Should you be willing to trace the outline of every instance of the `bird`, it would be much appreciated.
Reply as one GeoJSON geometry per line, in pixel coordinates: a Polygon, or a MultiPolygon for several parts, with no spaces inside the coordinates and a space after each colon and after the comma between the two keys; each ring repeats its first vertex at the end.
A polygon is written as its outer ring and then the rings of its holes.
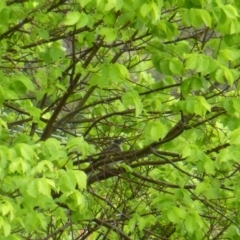
{"type": "Polygon", "coordinates": [[[121,143],[125,140],[123,139],[125,138],[121,137],[117,139],[114,139],[110,145],[104,149],[103,149],[102,153],[106,153],[110,152],[108,153],[118,152],[122,151],[121,147],[121,143]]]}
{"type": "Polygon", "coordinates": [[[104,148],[100,154],[100,158],[91,165],[92,171],[88,174],[88,181],[90,181],[89,179],[90,179],[94,177],[98,177],[98,174],[107,174],[105,173],[109,170],[107,169],[111,169],[111,172],[115,167],[115,163],[109,161],[105,162],[100,165],[98,164],[98,160],[108,160],[111,155],[112,154],[117,153],[122,151],[121,147],[121,143],[125,140],[123,139],[125,138],[121,137],[117,139],[114,139],[110,145],[108,147],[104,148]],[[98,169],[100,166],[101,170],[99,173],[97,169],[98,169]],[[96,172],[97,170],[97,174],[96,172]],[[103,158],[104,156],[104,159],[103,158]]]}

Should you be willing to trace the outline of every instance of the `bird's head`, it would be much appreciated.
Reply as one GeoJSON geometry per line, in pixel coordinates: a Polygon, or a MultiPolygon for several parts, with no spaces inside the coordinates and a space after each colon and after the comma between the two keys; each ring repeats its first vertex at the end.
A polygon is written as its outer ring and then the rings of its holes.
{"type": "Polygon", "coordinates": [[[123,139],[125,138],[121,137],[117,139],[112,140],[114,141],[112,142],[116,144],[120,144],[125,140],[123,139]]]}

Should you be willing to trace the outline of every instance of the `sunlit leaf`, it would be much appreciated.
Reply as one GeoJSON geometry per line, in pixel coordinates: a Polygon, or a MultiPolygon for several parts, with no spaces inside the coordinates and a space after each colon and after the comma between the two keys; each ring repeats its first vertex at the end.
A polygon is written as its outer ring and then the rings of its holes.
{"type": "Polygon", "coordinates": [[[75,11],[71,12],[69,12],[66,16],[65,23],[64,21],[65,25],[73,25],[77,23],[80,19],[81,18],[81,14],[79,12],[75,11]]]}

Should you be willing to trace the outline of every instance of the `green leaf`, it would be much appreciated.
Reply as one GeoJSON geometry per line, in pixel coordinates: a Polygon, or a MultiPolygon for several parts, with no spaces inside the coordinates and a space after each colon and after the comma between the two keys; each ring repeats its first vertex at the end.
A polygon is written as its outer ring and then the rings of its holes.
{"type": "Polygon", "coordinates": [[[173,223],[178,223],[182,221],[183,218],[184,220],[187,216],[187,211],[186,213],[185,209],[177,207],[173,206],[175,207],[169,208],[169,210],[167,212],[167,216],[170,222],[171,221],[173,223]]]}
{"type": "Polygon", "coordinates": [[[159,179],[162,173],[161,170],[160,170],[156,168],[152,170],[151,170],[148,175],[152,178],[155,179],[159,179]]]}
{"type": "Polygon", "coordinates": [[[167,132],[166,129],[166,128],[161,122],[157,121],[153,122],[152,122],[148,124],[145,131],[146,139],[148,139],[150,142],[157,141],[165,136],[167,132]]]}
{"type": "Polygon", "coordinates": [[[192,97],[188,97],[186,101],[183,101],[179,103],[179,106],[185,111],[189,113],[196,113],[196,114],[201,116],[205,116],[207,111],[211,112],[211,106],[206,100],[203,96],[190,96],[192,97]]]}
{"type": "Polygon", "coordinates": [[[173,74],[180,76],[182,75],[183,71],[183,64],[180,60],[176,58],[172,58],[169,63],[169,68],[173,74]]]}
{"type": "Polygon", "coordinates": [[[122,98],[123,104],[125,107],[130,107],[130,108],[134,106],[135,108],[135,116],[139,116],[141,113],[143,109],[143,105],[142,104],[141,99],[137,91],[130,91],[128,92],[124,94],[123,94],[122,98]]]}
{"type": "Polygon", "coordinates": [[[51,187],[54,188],[55,186],[54,182],[52,180],[43,178],[39,178],[37,181],[37,188],[39,192],[40,193],[49,197],[51,196],[51,187]]]}
{"type": "Polygon", "coordinates": [[[182,15],[183,23],[186,25],[191,25],[195,27],[201,27],[204,22],[206,26],[211,27],[211,17],[207,10],[202,9],[198,9],[192,8],[189,10],[187,10],[182,13],[182,15]]]}
{"type": "Polygon", "coordinates": [[[141,232],[147,224],[147,219],[139,216],[137,219],[138,227],[141,232]]]}
{"type": "Polygon", "coordinates": [[[60,183],[59,183],[61,191],[65,192],[69,192],[69,190],[75,190],[76,184],[77,183],[75,175],[73,171],[67,171],[69,172],[64,171],[60,171],[60,183]]]}
{"type": "Polygon", "coordinates": [[[3,127],[5,127],[3,128],[8,129],[7,123],[0,118],[0,134],[1,136],[2,128],[3,127]]]}
{"type": "Polygon", "coordinates": [[[23,159],[26,160],[32,161],[35,157],[36,160],[37,156],[34,151],[33,147],[27,144],[23,143],[18,143],[20,144],[16,144],[15,148],[16,150],[23,159]]]}
{"type": "Polygon", "coordinates": [[[54,165],[52,164],[53,163],[47,160],[42,160],[42,161],[38,163],[36,167],[32,168],[32,172],[35,176],[36,173],[41,173],[45,172],[49,170],[51,172],[53,171],[54,167],[54,165]]]}
{"type": "Polygon", "coordinates": [[[133,96],[132,94],[133,101],[135,105],[135,116],[137,117],[142,113],[143,107],[140,96],[139,95],[135,90],[133,93],[132,91],[133,96]]]}
{"type": "Polygon", "coordinates": [[[209,183],[206,181],[204,181],[202,182],[198,184],[197,184],[196,188],[196,192],[199,196],[202,192],[203,194],[209,187],[209,183]]]}
{"type": "Polygon", "coordinates": [[[106,5],[104,9],[104,11],[109,11],[115,8],[116,4],[117,4],[117,0],[108,0],[106,5]]]}
{"type": "Polygon", "coordinates": [[[213,161],[214,160],[212,160],[206,155],[202,155],[204,156],[202,160],[203,160],[203,166],[207,174],[215,174],[215,165],[213,161]]]}
{"type": "Polygon", "coordinates": [[[198,72],[202,72],[203,74],[207,74],[213,72],[218,66],[218,65],[217,61],[207,56],[200,54],[186,54],[185,57],[186,60],[185,65],[186,65],[186,69],[189,69],[194,70],[198,72]]]}
{"type": "Polygon", "coordinates": [[[23,83],[25,87],[29,90],[34,91],[35,88],[33,82],[29,79],[30,78],[24,75],[21,75],[17,77],[18,80],[23,83]]]}
{"type": "Polygon", "coordinates": [[[137,221],[136,217],[134,217],[130,219],[128,223],[128,227],[130,230],[130,232],[133,232],[137,223],[137,221]]]}
{"type": "Polygon", "coordinates": [[[52,60],[52,58],[51,58],[49,49],[46,49],[46,50],[39,53],[40,60],[41,58],[45,63],[49,64],[52,60]]]}
{"type": "Polygon", "coordinates": [[[65,196],[66,200],[64,200],[67,204],[70,209],[74,211],[79,210],[77,211],[82,210],[83,210],[85,206],[86,200],[84,196],[77,190],[72,191],[70,194],[69,194],[65,196]]]}
{"type": "Polygon", "coordinates": [[[2,105],[5,99],[5,92],[2,86],[0,84],[0,107],[2,105]]]}
{"type": "Polygon", "coordinates": [[[86,189],[87,179],[87,177],[85,173],[81,171],[75,170],[73,172],[75,176],[78,186],[78,188],[82,190],[82,189],[86,189]]]}
{"type": "Polygon", "coordinates": [[[76,205],[77,206],[81,209],[83,209],[85,205],[86,201],[86,200],[82,194],[78,191],[75,191],[72,196],[73,197],[74,197],[76,205]]]}
{"type": "Polygon", "coordinates": [[[56,159],[62,156],[61,150],[64,148],[61,146],[61,142],[54,138],[48,138],[43,144],[43,150],[45,154],[49,159],[47,160],[52,159],[56,159]]]}
{"type": "Polygon", "coordinates": [[[17,172],[19,173],[23,173],[28,172],[29,168],[30,170],[30,165],[21,158],[16,158],[15,161],[10,163],[9,167],[9,171],[13,173],[17,172]]]}
{"type": "Polygon", "coordinates": [[[226,5],[221,6],[222,11],[226,14],[227,18],[234,19],[237,17],[239,17],[239,15],[236,8],[234,7],[233,6],[233,5],[228,4],[226,5]]]}
{"type": "Polygon", "coordinates": [[[8,236],[11,232],[11,224],[6,220],[4,220],[3,224],[4,236],[8,236]]]}
{"type": "Polygon", "coordinates": [[[211,17],[208,11],[204,10],[199,10],[201,11],[200,14],[203,21],[207,27],[211,27],[212,21],[211,17]]]}
{"type": "Polygon", "coordinates": [[[34,198],[36,198],[38,195],[37,183],[36,180],[33,180],[28,183],[26,191],[28,194],[29,195],[34,198]]]}
{"type": "Polygon", "coordinates": [[[200,228],[201,229],[204,223],[203,222],[197,213],[193,212],[193,213],[188,214],[185,221],[185,227],[188,233],[191,234],[195,232],[200,228]]]}
{"type": "Polygon", "coordinates": [[[230,69],[226,67],[222,66],[221,65],[221,69],[225,78],[230,86],[232,86],[232,85],[237,78],[238,76],[238,71],[237,71],[234,69],[230,69]]]}
{"type": "Polygon", "coordinates": [[[122,79],[129,78],[130,78],[129,72],[127,68],[122,64],[116,63],[112,65],[116,67],[114,68],[117,68],[119,73],[116,75],[120,75],[122,79]]]}
{"type": "Polygon", "coordinates": [[[240,99],[238,98],[234,99],[232,99],[232,105],[236,111],[236,112],[240,112],[240,99]]]}
{"type": "Polygon", "coordinates": [[[229,136],[230,142],[230,144],[234,144],[239,145],[240,143],[240,128],[239,128],[235,130],[231,132],[230,132],[229,136]]]}
{"type": "Polygon", "coordinates": [[[240,152],[236,154],[236,152],[228,149],[222,149],[219,155],[217,156],[216,160],[215,165],[218,170],[230,170],[232,167],[233,162],[237,156],[237,159],[239,159],[240,152]]]}
{"type": "Polygon", "coordinates": [[[66,25],[73,25],[77,23],[80,19],[81,17],[81,13],[76,11],[71,12],[67,13],[64,23],[66,25]]]}
{"type": "Polygon", "coordinates": [[[41,109],[37,108],[32,106],[33,107],[29,107],[28,110],[29,114],[33,117],[33,121],[35,122],[39,122],[40,121],[41,111],[42,113],[41,109]]]}
{"type": "Polygon", "coordinates": [[[233,105],[233,100],[231,99],[224,99],[222,103],[221,104],[228,113],[234,113],[235,112],[234,103],[233,105]]]}
{"type": "Polygon", "coordinates": [[[7,216],[8,215],[10,220],[12,221],[14,217],[14,207],[10,201],[4,200],[6,201],[2,202],[1,207],[0,205],[1,211],[3,216],[7,216]]]}
{"type": "Polygon", "coordinates": [[[105,41],[109,43],[110,43],[116,40],[117,36],[117,30],[113,28],[103,27],[99,30],[99,34],[103,36],[105,41]]]}
{"type": "MultiPolygon", "coordinates": [[[[173,71],[171,70],[170,69],[170,65],[171,59],[164,59],[160,60],[157,64],[159,64],[159,66],[156,66],[157,70],[158,68],[160,72],[166,75],[170,75],[171,76],[173,71]],[[159,67],[160,65],[160,69],[159,67]]],[[[171,66],[171,67],[175,72],[175,70],[174,66],[171,66]]]]}
{"type": "Polygon", "coordinates": [[[145,3],[141,6],[140,11],[141,15],[145,18],[151,11],[152,7],[151,4],[145,3]]]}
{"type": "MultiPolygon", "coordinates": [[[[2,8],[1,12],[0,10],[1,19],[0,26],[2,25],[3,29],[4,29],[8,26],[9,22],[10,12],[9,8],[2,8]]],[[[0,8],[1,10],[1,6],[0,4],[0,8]]]]}
{"type": "Polygon", "coordinates": [[[76,25],[78,27],[76,28],[81,28],[86,26],[88,24],[89,20],[89,19],[88,15],[82,12],[81,11],[79,19],[76,25]]]}
{"type": "Polygon", "coordinates": [[[163,4],[162,0],[161,0],[156,4],[155,2],[151,2],[151,7],[152,17],[153,15],[152,19],[155,21],[153,22],[157,22],[159,19],[160,21],[161,13],[160,9],[162,8],[163,4]]]}
{"type": "Polygon", "coordinates": [[[182,11],[181,14],[181,18],[184,26],[192,25],[191,24],[191,20],[189,12],[189,10],[184,10],[186,11],[182,11]]]}
{"type": "Polygon", "coordinates": [[[6,7],[6,0],[2,0],[0,3],[0,10],[1,10],[6,7]]]}
{"type": "Polygon", "coordinates": [[[87,142],[85,141],[83,137],[78,137],[74,138],[71,138],[68,142],[66,148],[67,149],[71,150],[70,151],[74,150],[80,152],[83,157],[86,157],[89,153],[89,146],[87,142]]]}
{"type": "Polygon", "coordinates": [[[172,39],[177,35],[178,35],[178,29],[176,24],[170,23],[167,21],[163,20],[159,20],[155,25],[153,29],[152,28],[153,35],[155,35],[160,38],[167,39],[171,40],[172,39]]]}
{"type": "Polygon", "coordinates": [[[210,112],[211,110],[211,106],[203,96],[198,96],[200,97],[197,97],[198,102],[208,111],[210,112]]]}
{"type": "Polygon", "coordinates": [[[90,0],[83,0],[79,1],[80,4],[83,9],[90,1],[91,3],[91,0],[90,0]]]}
{"type": "Polygon", "coordinates": [[[62,48],[57,42],[56,44],[52,44],[50,48],[49,53],[52,59],[53,60],[55,61],[65,56],[65,52],[62,48]]]}
{"type": "Polygon", "coordinates": [[[190,14],[191,23],[193,26],[194,27],[199,27],[201,26],[203,22],[202,15],[202,11],[198,9],[190,9],[188,13],[190,14]]]}
{"type": "Polygon", "coordinates": [[[49,33],[47,30],[43,29],[39,29],[38,32],[39,36],[43,39],[45,40],[49,40],[49,36],[50,38],[49,33]]]}
{"type": "Polygon", "coordinates": [[[226,60],[223,62],[229,61],[233,61],[239,59],[239,57],[240,51],[236,49],[230,49],[226,48],[228,49],[223,49],[219,52],[218,56],[218,60],[222,60],[222,59],[226,60]]]}
{"type": "Polygon", "coordinates": [[[106,82],[105,83],[104,78],[101,77],[103,76],[97,73],[93,73],[95,74],[91,74],[89,81],[90,85],[93,86],[99,86],[97,87],[103,88],[105,86],[106,82]]]}
{"type": "Polygon", "coordinates": [[[231,34],[235,34],[240,32],[240,25],[238,20],[236,19],[235,19],[231,21],[230,24],[230,29],[229,33],[231,34]]]}

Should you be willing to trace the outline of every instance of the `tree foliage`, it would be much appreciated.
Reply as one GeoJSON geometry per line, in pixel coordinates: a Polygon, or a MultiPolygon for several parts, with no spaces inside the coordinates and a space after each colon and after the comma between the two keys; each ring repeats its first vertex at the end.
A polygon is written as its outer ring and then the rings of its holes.
{"type": "Polygon", "coordinates": [[[240,192],[239,188],[240,130],[239,70],[240,62],[240,5],[238,0],[172,0],[168,1],[122,0],[37,0],[0,0],[0,101],[1,107],[0,130],[0,233],[1,239],[15,240],[22,239],[224,239],[238,239],[240,219],[239,206],[240,192]],[[124,137],[121,152],[101,153],[114,139],[124,137]]]}

